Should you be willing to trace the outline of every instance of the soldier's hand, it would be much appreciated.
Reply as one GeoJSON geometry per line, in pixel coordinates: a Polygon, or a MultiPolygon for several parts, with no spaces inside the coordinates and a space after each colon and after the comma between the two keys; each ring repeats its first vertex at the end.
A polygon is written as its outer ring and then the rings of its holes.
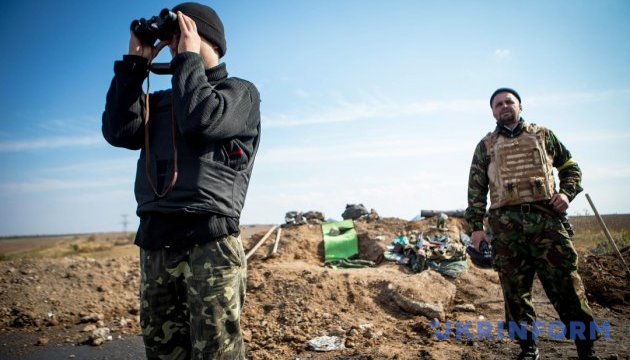
{"type": "Polygon", "coordinates": [[[135,55],[143,57],[147,59],[147,60],[151,60],[153,53],[153,49],[151,45],[147,45],[142,43],[132,30],[129,43],[129,50],[128,55],[135,55]]]}
{"type": "Polygon", "coordinates": [[[178,53],[191,52],[200,53],[201,43],[201,39],[198,33],[195,21],[180,11],[178,11],[177,16],[180,29],[180,34],[178,46],[178,53]]]}
{"type": "Polygon", "coordinates": [[[476,231],[472,232],[471,236],[471,240],[475,249],[480,252],[480,246],[481,242],[485,241],[489,243],[491,242],[484,230],[478,230],[480,231],[476,231]]]}
{"type": "Polygon", "coordinates": [[[550,200],[549,204],[553,207],[554,210],[560,213],[565,213],[569,206],[569,200],[567,196],[565,194],[561,193],[556,193],[558,194],[554,194],[550,200]]]}

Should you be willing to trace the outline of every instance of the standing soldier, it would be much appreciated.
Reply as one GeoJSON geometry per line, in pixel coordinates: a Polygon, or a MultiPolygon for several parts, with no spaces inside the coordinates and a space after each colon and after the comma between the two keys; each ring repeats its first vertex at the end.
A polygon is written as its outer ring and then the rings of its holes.
{"type": "Polygon", "coordinates": [[[497,123],[496,129],[485,136],[476,147],[470,170],[468,194],[468,206],[465,216],[473,231],[471,239],[478,252],[482,241],[491,242],[483,228],[483,220],[486,210],[488,190],[490,194],[490,208],[488,212],[488,222],[494,237],[492,242],[493,268],[498,271],[506,305],[507,317],[518,324],[527,323],[527,337],[519,340],[521,351],[517,359],[539,359],[539,353],[532,331],[532,325],[536,317],[531,296],[534,276],[537,274],[549,298],[568,330],[571,322],[579,322],[585,325],[585,339],[575,339],[579,359],[596,359],[590,334],[593,316],[586,299],[582,282],[577,272],[577,254],[573,246],[568,232],[564,225],[569,202],[581,191],[581,172],[578,164],[571,160],[571,154],[549,129],[525,122],[520,116],[522,109],[521,98],[515,90],[507,88],[499,88],[491,95],[490,104],[497,123]],[[559,179],[559,191],[556,191],[552,169],[556,167],[559,179]]]}
{"type": "MultiPolygon", "coordinates": [[[[253,84],[240,78],[228,77],[226,65],[220,61],[227,50],[223,24],[214,10],[200,3],[183,3],[172,9],[172,14],[147,29],[166,29],[170,18],[172,35],[161,45],[168,44],[173,57],[170,65],[172,89],[143,95],[142,86],[156,52],[151,43],[133,29],[129,44],[129,54],[115,62],[113,79],[107,95],[102,128],[105,139],[112,145],[140,151],[135,184],[135,193],[140,223],[135,242],[140,248],[141,283],[140,288],[141,313],[140,320],[147,359],[245,359],[245,349],[240,323],[240,316],[245,296],[246,261],[239,233],[239,222],[260,137],[259,93],[253,84]]],[[[143,18],[138,24],[147,24],[143,18]]]]}

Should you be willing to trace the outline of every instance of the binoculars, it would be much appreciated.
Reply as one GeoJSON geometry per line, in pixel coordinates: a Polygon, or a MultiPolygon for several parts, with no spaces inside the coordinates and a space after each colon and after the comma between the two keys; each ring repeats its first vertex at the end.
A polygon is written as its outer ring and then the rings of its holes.
{"type": "Polygon", "coordinates": [[[173,35],[178,34],[180,29],[177,18],[177,14],[166,8],[165,8],[160,12],[159,16],[154,16],[149,19],[141,18],[132,21],[130,28],[142,43],[153,46],[158,39],[161,41],[167,41],[172,39],[173,35]]]}

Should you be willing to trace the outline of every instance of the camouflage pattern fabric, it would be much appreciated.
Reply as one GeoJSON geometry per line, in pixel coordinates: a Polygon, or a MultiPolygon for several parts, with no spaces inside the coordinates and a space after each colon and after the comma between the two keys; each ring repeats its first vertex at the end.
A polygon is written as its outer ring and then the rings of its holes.
{"type": "MultiPolygon", "coordinates": [[[[474,153],[469,173],[468,194],[468,207],[465,212],[465,218],[467,222],[471,227],[473,231],[483,230],[483,219],[486,212],[489,187],[488,166],[491,160],[483,140],[478,143],[474,153]]],[[[545,145],[546,151],[550,154],[553,159],[553,166],[558,169],[559,187],[559,192],[564,193],[570,201],[574,199],[576,195],[582,191],[581,182],[582,175],[578,164],[571,160],[571,154],[559,140],[553,132],[549,130],[545,139],[545,145]]],[[[525,123],[522,119],[519,124],[512,134],[505,134],[509,131],[501,126],[497,125],[495,131],[504,136],[513,136],[518,137],[525,123]]]]}
{"type": "Polygon", "coordinates": [[[546,213],[532,211],[524,214],[519,210],[508,210],[504,209],[490,210],[488,218],[491,229],[495,236],[492,243],[493,267],[498,271],[506,305],[506,318],[518,323],[525,322],[531,325],[536,318],[531,296],[534,275],[537,274],[550,301],[558,313],[562,322],[569,328],[569,321],[582,321],[587,327],[586,334],[589,334],[589,325],[593,318],[592,312],[587,302],[582,282],[577,272],[577,254],[569,237],[560,220],[556,217],[546,213]]]}
{"type": "Polygon", "coordinates": [[[466,260],[467,257],[466,252],[466,248],[461,243],[452,241],[448,241],[442,246],[434,248],[428,248],[426,251],[426,255],[427,259],[437,261],[459,261],[466,260]]]}
{"type": "Polygon", "coordinates": [[[240,316],[245,296],[246,276],[246,261],[240,237],[226,236],[206,243],[180,249],[165,248],[160,250],[140,250],[141,280],[140,296],[141,300],[141,312],[140,319],[147,358],[164,360],[179,359],[245,359],[245,350],[240,325],[240,316]]]}
{"type": "Polygon", "coordinates": [[[422,254],[418,254],[417,252],[413,251],[410,255],[410,260],[408,264],[411,270],[415,273],[419,273],[427,269],[427,264],[426,257],[422,254]]]}

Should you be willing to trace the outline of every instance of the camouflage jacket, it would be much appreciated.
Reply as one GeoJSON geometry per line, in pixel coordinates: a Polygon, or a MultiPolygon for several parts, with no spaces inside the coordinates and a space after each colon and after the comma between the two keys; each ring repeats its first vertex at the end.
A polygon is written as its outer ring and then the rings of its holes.
{"type": "MultiPolygon", "coordinates": [[[[468,191],[468,207],[465,213],[465,217],[473,231],[479,230],[483,230],[483,220],[486,210],[489,187],[489,179],[487,173],[490,158],[488,155],[488,151],[482,139],[478,144],[475,150],[469,174],[468,191]]],[[[576,195],[582,191],[581,182],[582,175],[578,164],[571,160],[571,154],[552,132],[549,130],[545,146],[547,151],[553,159],[553,166],[558,172],[560,192],[566,195],[570,201],[574,199],[576,195]]],[[[522,118],[516,128],[512,131],[502,126],[498,125],[494,131],[503,136],[512,137],[518,137],[523,131],[524,120],[522,118]]]]}

